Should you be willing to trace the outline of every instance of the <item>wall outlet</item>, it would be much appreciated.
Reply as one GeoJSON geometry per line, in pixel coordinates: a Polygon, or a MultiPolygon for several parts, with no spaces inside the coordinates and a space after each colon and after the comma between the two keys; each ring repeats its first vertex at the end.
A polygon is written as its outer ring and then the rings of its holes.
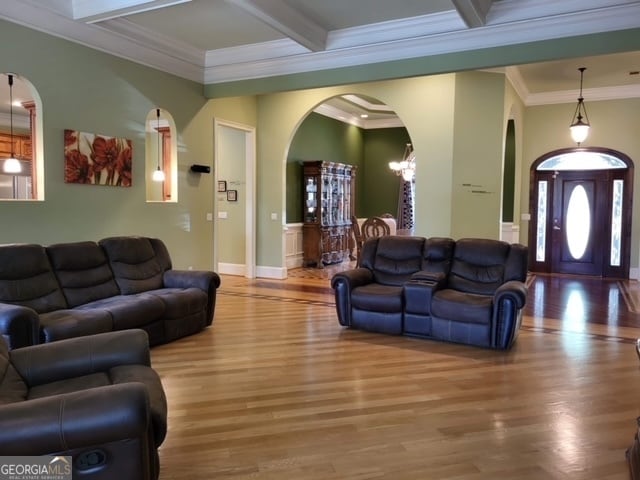
{"type": "Polygon", "coordinates": [[[278,214],[276,213],[271,213],[271,220],[277,220],[278,218],[278,214]]]}
{"type": "Polygon", "coordinates": [[[206,214],[206,220],[208,221],[212,221],[213,219],[213,214],[209,212],[209,213],[206,214]]]}
{"type": "Polygon", "coordinates": [[[219,211],[218,214],[218,218],[220,219],[224,219],[228,218],[228,215],[226,211],[219,211]]]}

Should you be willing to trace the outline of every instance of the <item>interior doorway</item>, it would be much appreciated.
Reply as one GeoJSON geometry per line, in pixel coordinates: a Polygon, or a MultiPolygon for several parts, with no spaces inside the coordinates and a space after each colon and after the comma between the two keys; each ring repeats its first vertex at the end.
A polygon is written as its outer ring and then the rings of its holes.
{"type": "Polygon", "coordinates": [[[538,272],[577,274],[606,277],[629,278],[629,267],[633,188],[633,163],[630,158],[620,152],[602,148],[575,148],[551,152],[539,158],[531,167],[531,227],[529,233],[530,257],[530,270],[538,272]]]}
{"type": "Polygon", "coordinates": [[[247,278],[256,278],[255,182],[256,156],[255,128],[233,122],[216,119],[214,125],[215,165],[214,236],[214,265],[219,273],[243,276],[247,278]]]}

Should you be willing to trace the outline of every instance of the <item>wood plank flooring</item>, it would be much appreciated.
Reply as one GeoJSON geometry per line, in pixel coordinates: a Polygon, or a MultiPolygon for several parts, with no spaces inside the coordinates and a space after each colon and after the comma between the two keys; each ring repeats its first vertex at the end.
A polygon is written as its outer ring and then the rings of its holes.
{"type": "Polygon", "coordinates": [[[169,431],[160,452],[162,480],[230,479],[234,480],[453,479],[459,480],[548,479],[629,479],[624,453],[635,433],[635,418],[640,415],[640,365],[634,349],[634,339],[640,335],[640,315],[634,311],[634,299],[640,295],[637,283],[540,276],[532,277],[524,324],[514,348],[506,353],[453,344],[347,330],[338,325],[329,279],[335,270],[296,269],[285,282],[224,276],[218,295],[214,325],[202,333],[152,349],[152,361],[161,376],[169,401],[169,431]]]}

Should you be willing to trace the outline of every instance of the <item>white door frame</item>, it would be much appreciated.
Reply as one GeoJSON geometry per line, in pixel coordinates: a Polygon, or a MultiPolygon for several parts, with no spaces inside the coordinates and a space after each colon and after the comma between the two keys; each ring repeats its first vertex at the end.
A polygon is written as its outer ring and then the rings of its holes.
{"type": "Polygon", "coordinates": [[[218,172],[218,163],[220,156],[219,147],[220,143],[219,139],[220,131],[224,127],[242,131],[245,135],[245,164],[246,198],[245,250],[245,270],[244,277],[249,278],[255,278],[256,274],[256,190],[256,136],[255,127],[222,119],[214,118],[214,185],[214,232],[213,236],[214,260],[214,266],[218,266],[218,236],[219,228],[217,192],[218,172]]]}

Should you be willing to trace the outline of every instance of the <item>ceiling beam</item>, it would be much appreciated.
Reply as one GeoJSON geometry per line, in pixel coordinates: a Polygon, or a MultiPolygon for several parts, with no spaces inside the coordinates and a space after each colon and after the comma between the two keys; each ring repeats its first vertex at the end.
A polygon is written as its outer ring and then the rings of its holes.
{"type": "Polygon", "coordinates": [[[492,5],[492,0],[452,0],[456,10],[467,26],[467,27],[472,28],[480,27],[485,25],[487,15],[492,5]]]}
{"type": "Polygon", "coordinates": [[[315,52],[325,50],[326,46],[328,31],[309,18],[305,16],[297,10],[291,7],[282,0],[225,0],[229,3],[238,7],[267,24],[271,27],[310,50],[315,52]]]}
{"type": "Polygon", "coordinates": [[[192,0],[72,0],[72,5],[73,19],[83,21],[86,23],[95,23],[120,17],[189,2],[192,0]]]}

